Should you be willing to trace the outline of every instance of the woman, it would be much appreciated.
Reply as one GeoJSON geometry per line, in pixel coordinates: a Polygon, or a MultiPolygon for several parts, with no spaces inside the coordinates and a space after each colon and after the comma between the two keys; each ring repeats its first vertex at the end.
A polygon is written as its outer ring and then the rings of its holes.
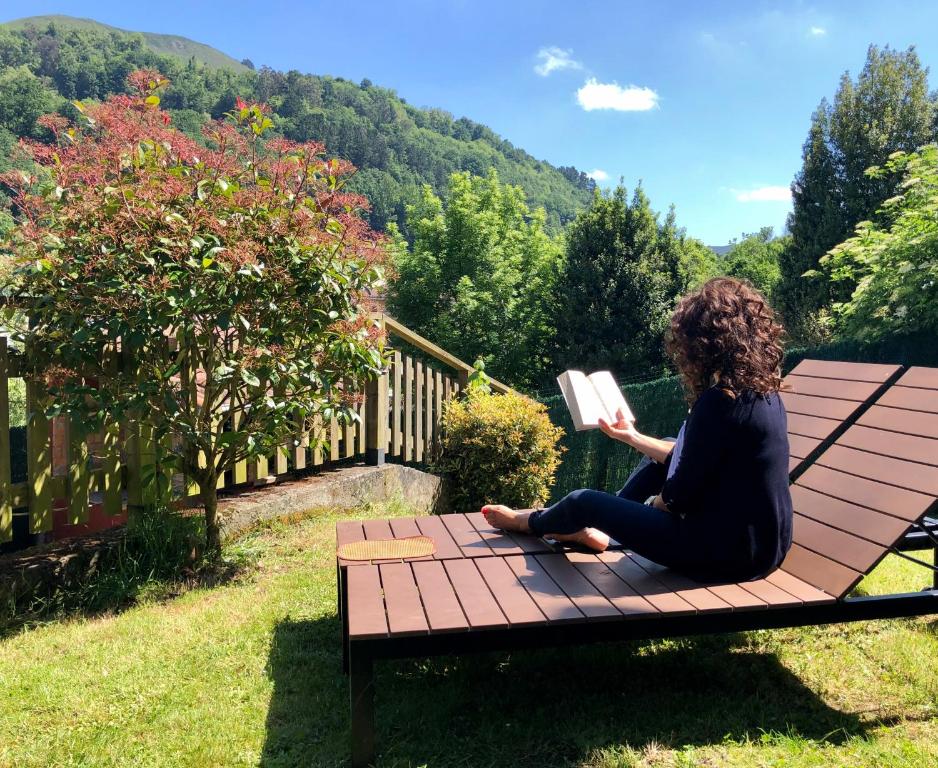
{"type": "Polygon", "coordinates": [[[602,432],[642,452],[647,458],[617,495],[589,489],[576,490],[546,509],[519,512],[495,503],[481,510],[492,526],[576,542],[601,552],[611,537],[638,554],[701,581],[740,581],[763,577],[782,562],[791,544],[792,508],[788,480],[788,447],[786,415],[780,396],[781,328],[764,298],[747,283],[731,278],[715,278],[681,300],[671,319],[667,347],[683,379],[691,408],[675,443],[643,435],[619,413],[616,423],[601,422],[602,432]]]}

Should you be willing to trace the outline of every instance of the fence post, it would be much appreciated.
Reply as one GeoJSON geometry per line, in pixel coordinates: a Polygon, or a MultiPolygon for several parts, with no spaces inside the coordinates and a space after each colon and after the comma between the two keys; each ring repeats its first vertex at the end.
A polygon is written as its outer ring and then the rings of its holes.
{"type": "Polygon", "coordinates": [[[366,464],[374,466],[381,466],[385,463],[386,445],[387,447],[389,377],[386,370],[374,378],[368,380],[365,390],[366,403],[365,414],[365,426],[366,430],[365,455],[366,464]]]}
{"type": "MultiPolygon", "coordinates": [[[[384,465],[388,441],[388,416],[390,377],[387,369],[383,369],[380,375],[367,381],[365,389],[365,459],[367,465],[380,466],[384,465]]],[[[378,322],[382,331],[386,328],[382,315],[378,322]]]]}

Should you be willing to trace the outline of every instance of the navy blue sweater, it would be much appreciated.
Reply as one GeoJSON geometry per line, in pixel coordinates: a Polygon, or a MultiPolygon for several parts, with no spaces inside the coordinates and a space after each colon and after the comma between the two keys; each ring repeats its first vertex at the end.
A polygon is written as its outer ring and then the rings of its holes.
{"type": "Polygon", "coordinates": [[[686,422],[681,453],[675,472],[665,483],[661,496],[669,509],[682,518],[682,542],[688,575],[704,581],[755,579],[765,575],[781,563],[792,543],[792,507],[788,477],[789,453],[786,412],[778,394],[759,395],[747,390],[735,398],[716,386],[702,393],[693,407],[686,422]]]}

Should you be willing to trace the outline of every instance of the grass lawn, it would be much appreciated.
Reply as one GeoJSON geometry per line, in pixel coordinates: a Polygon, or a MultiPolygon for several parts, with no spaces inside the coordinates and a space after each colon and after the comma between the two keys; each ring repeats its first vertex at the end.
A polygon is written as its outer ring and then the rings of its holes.
{"type": "MultiPolygon", "coordinates": [[[[603,766],[938,766],[938,620],[931,618],[552,651],[486,655],[419,662],[378,662],[376,707],[380,766],[603,766]]],[[[155,596],[119,614],[48,621],[0,638],[0,766],[342,766],[348,755],[346,678],[342,677],[334,578],[334,515],[322,512],[295,524],[265,529],[231,545],[251,562],[233,582],[168,598],[155,596]]],[[[916,589],[927,584],[928,573],[894,557],[863,584],[868,592],[916,589]]],[[[361,509],[362,516],[405,515],[406,508],[361,509]]]]}

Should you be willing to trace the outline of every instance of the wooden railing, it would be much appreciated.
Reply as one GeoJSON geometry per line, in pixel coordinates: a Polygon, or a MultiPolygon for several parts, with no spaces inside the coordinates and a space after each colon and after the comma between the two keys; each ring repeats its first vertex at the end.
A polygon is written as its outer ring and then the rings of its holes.
{"type": "MultiPolygon", "coordinates": [[[[146,421],[115,424],[98,434],[85,434],[64,416],[49,420],[35,404],[43,399],[36,383],[26,387],[28,420],[25,429],[25,480],[12,483],[11,468],[24,463],[20,454],[14,463],[9,425],[9,379],[21,376],[21,358],[0,336],[0,544],[12,541],[15,519],[26,516],[30,541],[52,534],[56,537],[102,528],[122,521],[128,509],[154,502],[153,484],[148,482],[157,452],[146,421]]],[[[472,367],[386,315],[375,315],[387,331],[391,348],[389,370],[367,384],[356,422],[316,425],[322,440],[310,440],[308,435],[300,435],[272,455],[240,462],[218,479],[220,489],[267,485],[293,475],[358,459],[377,466],[389,458],[398,462],[420,464],[432,461],[439,444],[443,406],[466,387],[472,367]]],[[[178,475],[171,478],[173,500],[182,503],[193,500],[199,489],[191,480],[178,475]]],[[[506,385],[492,379],[491,388],[498,393],[511,391],[506,385]]]]}

